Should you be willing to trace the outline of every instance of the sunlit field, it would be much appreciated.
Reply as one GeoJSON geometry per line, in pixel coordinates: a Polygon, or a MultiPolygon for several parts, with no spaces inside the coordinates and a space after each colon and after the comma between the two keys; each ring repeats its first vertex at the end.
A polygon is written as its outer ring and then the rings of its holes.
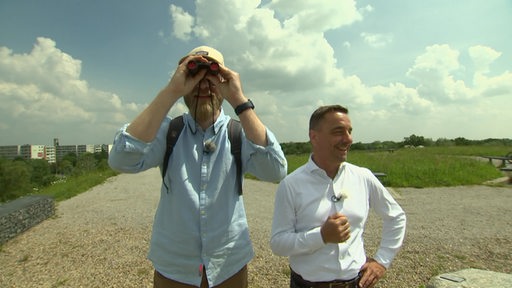
{"type": "MultiPolygon", "coordinates": [[[[349,152],[348,162],[368,168],[374,172],[381,172],[387,175],[380,180],[388,187],[415,187],[419,188],[481,184],[486,181],[495,179],[503,176],[501,172],[484,158],[478,157],[489,155],[502,156],[508,154],[512,148],[507,146],[455,146],[449,147],[404,148],[390,151],[365,151],[357,150],[349,152]]],[[[287,155],[288,163],[288,174],[308,161],[309,154],[301,155],[287,155]]]]}

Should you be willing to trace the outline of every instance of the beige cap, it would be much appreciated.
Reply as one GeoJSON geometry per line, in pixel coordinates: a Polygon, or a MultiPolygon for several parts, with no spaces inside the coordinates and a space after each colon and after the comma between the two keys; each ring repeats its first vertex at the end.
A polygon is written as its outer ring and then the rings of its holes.
{"type": "Polygon", "coordinates": [[[180,59],[179,63],[180,63],[188,56],[195,55],[199,55],[203,56],[220,64],[224,65],[224,59],[222,54],[217,50],[211,47],[207,46],[199,46],[190,51],[187,55],[180,59]]]}

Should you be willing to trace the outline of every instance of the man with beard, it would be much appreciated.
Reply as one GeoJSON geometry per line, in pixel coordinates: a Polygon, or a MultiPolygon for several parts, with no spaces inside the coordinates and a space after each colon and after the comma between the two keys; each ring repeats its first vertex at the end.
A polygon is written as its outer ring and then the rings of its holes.
{"type": "Polygon", "coordinates": [[[310,117],[309,134],[312,151],[308,162],[291,173],[279,184],[276,196],[271,239],[271,248],[276,255],[289,257],[291,271],[290,288],[316,287],[359,288],[373,287],[383,276],[402,244],[405,235],[406,219],[404,211],[370,170],[352,164],[347,162],[348,151],[352,143],[352,125],[346,108],[340,105],[320,106],[310,117]],[[383,221],[382,237],[379,248],[373,258],[366,257],[363,238],[364,228],[371,208],[383,221]]]}
{"type": "Polygon", "coordinates": [[[194,49],[181,59],[175,72],[167,86],[161,90],[149,106],[130,123],[123,126],[116,134],[113,147],[109,156],[109,164],[113,169],[128,173],[136,173],[158,166],[163,169],[167,133],[171,119],[166,115],[181,96],[189,110],[182,115],[184,125],[171,154],[163,180],[160,199],[154,221],[150,249],[148,256],[155,268],[154,287],[247,287],[247,264],[254,255],[249,233],[242,196],[237,185],[237,173],[228,135],[228,123],[231,118],[225,114],[221,105],[224,99],[234,108],[242,126],[241,141],[242,174],[248,172],[262,180],[276,182],[285,177],[287,170],[286,159],[275,136],[260,120],[254,110],[254,104],[243,95],[239,74],[225,66],[223,55],[212,47],[202,46],[194,49]]]}

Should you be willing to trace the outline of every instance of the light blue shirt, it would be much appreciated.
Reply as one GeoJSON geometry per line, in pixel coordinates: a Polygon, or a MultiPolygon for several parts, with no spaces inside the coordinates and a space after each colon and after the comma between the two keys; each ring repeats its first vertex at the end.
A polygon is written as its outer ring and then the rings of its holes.
{"type": "MultiPolygon", "coordinates": [[[[174,148],[164,180],[166,184],[161,186],[161,195],[154,221],[150,249],[148,257],[153,263],[155,269],[168,278],[191,285],[199,286],[201,281],[201,267],[205,268],[210,286],[218,285],[236,273],[251,260],[254,254],[250,238],[243,200],[243,196],[239,195],[236,180],[236,166],[230,150],[230,143],[228,139],[227,125],[230,118],[222,112],[214,125],[203,131],[189,114],[184,114],[185,125],[174,148]],[[206,141],[214,142],[216,149],[212,152],[206,153],[203,146],[206,141]]],[[[170,118],[165,118],[153,142],[145,143],[129,135],[126,131],[127,124],[117,132],[109,157],[109,164],[113,169],[128,173],[137,173],[157,166],[162,167],[170,118]]],[[[255,145],[242,134],[242,173],[248,172],[264,181],[278,182],[286,176],[287,162],[279,144],[271,131],[266,129],[268,143],[266,147],[255,145]]]]}

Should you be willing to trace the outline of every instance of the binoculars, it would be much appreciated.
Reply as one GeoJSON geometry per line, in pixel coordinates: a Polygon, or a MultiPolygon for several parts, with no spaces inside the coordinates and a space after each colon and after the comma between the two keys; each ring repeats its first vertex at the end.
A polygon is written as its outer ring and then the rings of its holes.
{"type": "Polygon", "coordinates": [[[189,72],[189,74],[193,76],[198,73],[200,69],[207,69],[209,74],[216,75],[219,73],[219,64],[216,62],[208,62],[196,61],[192,60],[187,63],[187,68],[189,72]]]}

